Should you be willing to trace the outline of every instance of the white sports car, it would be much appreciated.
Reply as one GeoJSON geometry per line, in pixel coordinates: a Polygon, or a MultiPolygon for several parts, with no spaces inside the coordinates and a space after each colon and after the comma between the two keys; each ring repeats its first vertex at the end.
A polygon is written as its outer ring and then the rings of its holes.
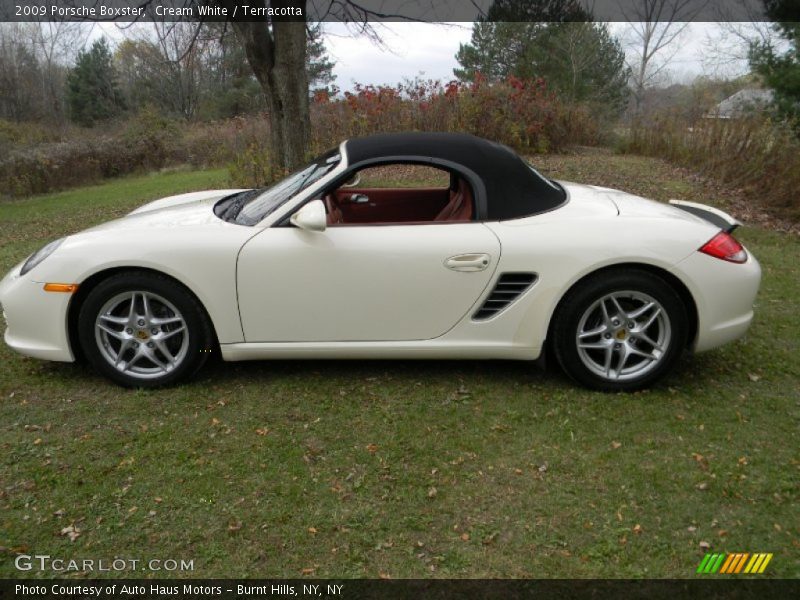
{"type": "Polygon", "coordinates": [[[171,384],[195,373],[214,350],[225,360],[312,358],[516,359],[533,361],[548,352],[572,378],[588,387],[604,390],[635,390],[649,385],[669,371],[684,350],[705,351],[743,336],[751,321],[761,273],[757,261],[730,234],[739,223],[724,213],[708,206],[676,201],[666,205],[611,189],[547,180],[509,148],[470,135],[438,133],[381,134],[347,141],[268,189],[224,190],[185,194],[151,202],[122,218],[52,242],[20,263],[0,282],[0,301],[7,324],[5,343],[22,354],[54,361],[88,360],[96,369],[121,385],[148,387],[171,384]],[[389,165],[427,169],[443,177],[439,185],[360,186],[373,170],[389,165]]]}

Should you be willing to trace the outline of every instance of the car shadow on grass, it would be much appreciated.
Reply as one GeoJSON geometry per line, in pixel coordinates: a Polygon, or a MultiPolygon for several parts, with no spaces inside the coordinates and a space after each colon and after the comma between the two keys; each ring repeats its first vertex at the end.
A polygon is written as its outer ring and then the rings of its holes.
{"type": "MultiPolygon", "coordinates": [[[[331,382],[340,385],[349,381],[377,380],[439,385],[446,383],[458,386],[464,384],[493,386],[502,385],[530,386],[536,388],[550,387],[562,390],[584,390],[551,362],[545,366],[538,362],[505,360],[274,360],[226,362],[216,357],[206,364],[203,369],[184,385],[188,387],[212,385],[216,388],[225,388],[245,384],[269,384],[284,380],[312,379],[318,383],[331,382]]],[[[686,355],[681,359],[673,372],[654,386],[653,390],[681,387],[713,386],[719,377],[720,359],[714,351],[694,356],[686,355]]],[[[38,374],[52,380],[61,380],[64,384],[117,387],[95,372],[85,363],[40,362],[31,360],[30,375],[38,374]]]]}

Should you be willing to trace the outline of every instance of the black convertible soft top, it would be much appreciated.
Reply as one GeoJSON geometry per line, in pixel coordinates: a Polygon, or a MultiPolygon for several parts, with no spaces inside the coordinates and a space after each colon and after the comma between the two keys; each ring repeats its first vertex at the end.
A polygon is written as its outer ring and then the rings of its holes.
{"type": "Polygon", "coordinates": [[[454,165],[472,173],[464,173],[478,178],[479,182],[472,181],[476,198],[483,206],[487,220],[504,220],[537,214],[551,210],[564,203],[566,196],[562,189],[539,174],[507,146],[468,134],[456,133],[411,132],[405,133],[380,134],[347,140],[345,147],[350,166],[384,160],[397,161],[430,162],[446,167],[454,165]]]}

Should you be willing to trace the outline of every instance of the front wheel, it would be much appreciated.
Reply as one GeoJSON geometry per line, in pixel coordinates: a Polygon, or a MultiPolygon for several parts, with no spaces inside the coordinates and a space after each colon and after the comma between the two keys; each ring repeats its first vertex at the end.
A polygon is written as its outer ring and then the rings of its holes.
{"type": "Polygon", "coordinates": [[[79,313],[78,324],[80,342],[86,356],[95,369],[121,385],[129,387],[157,387],[172,384],[191,375],[200,368],[209,355],[212,337],[208,321],[202,308],[192,294],[181,285],[156,273],[137,272],[119,274],[103,281],[89,293],[79,313]]]}
{"type": "Polygon", "coordinates": [[[624,271],[610,271],[601,273],[581,283],[565,297],[554,318],[553,344],[558,362],[569,376],[590,388],[606,391],[631,391],[647,387],[672,369],[687,344],[688,320],[685,306],[676,291],[663,279],[647,271],[632,269],[624,271]]]}

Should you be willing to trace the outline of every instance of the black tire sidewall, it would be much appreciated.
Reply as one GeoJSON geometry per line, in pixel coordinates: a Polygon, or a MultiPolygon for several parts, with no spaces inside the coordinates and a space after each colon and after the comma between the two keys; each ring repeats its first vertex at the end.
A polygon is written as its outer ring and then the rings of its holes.
{"type": "Polygon", "coordinates": [[[87,296],[80,309],[78,320],[78,335],[82,349],[87,359],[94,369],[117,383],[126,387],[151,388],[170,385],[189,377],[201,367],[208,357],[212,338],[208,321],[202,308],[194,296],[182,285],[164,276],[152,273],[140,272],[131,272],[114,275],[99,283],[87,296]],[[97,315],[106,302],[116,295],[131,291],[144,291],[156,294],[164,298],[174,305],[184,318],[188,332],[188,348],[186,356],[178,367],[161,377],[150,379],[142,379],[133,377],[120,372],[107,362],[97,345],[94,328],[97,315]]]}
{"type": "Polygon", "coordinates": [[[672,370],[687,345],[689,322],[686,308],[680,296],[666,280],[651,272],[635,269],[604,271],[579,283],[565,296],[558,308],[553,323],[553,347],[558,363],[570,377],[587,387],[602,391],[633,391],[646,388],[672,370]],[[611,293],[626,290],[644,292],[659,302],[670,320],[671,336],[669,347],[655,368],[638,378],[622,381],[610,381],[595,374],[584,365],[579,355],[575,337],[580,319],[588,308],[601,297],[611,293]]]}

